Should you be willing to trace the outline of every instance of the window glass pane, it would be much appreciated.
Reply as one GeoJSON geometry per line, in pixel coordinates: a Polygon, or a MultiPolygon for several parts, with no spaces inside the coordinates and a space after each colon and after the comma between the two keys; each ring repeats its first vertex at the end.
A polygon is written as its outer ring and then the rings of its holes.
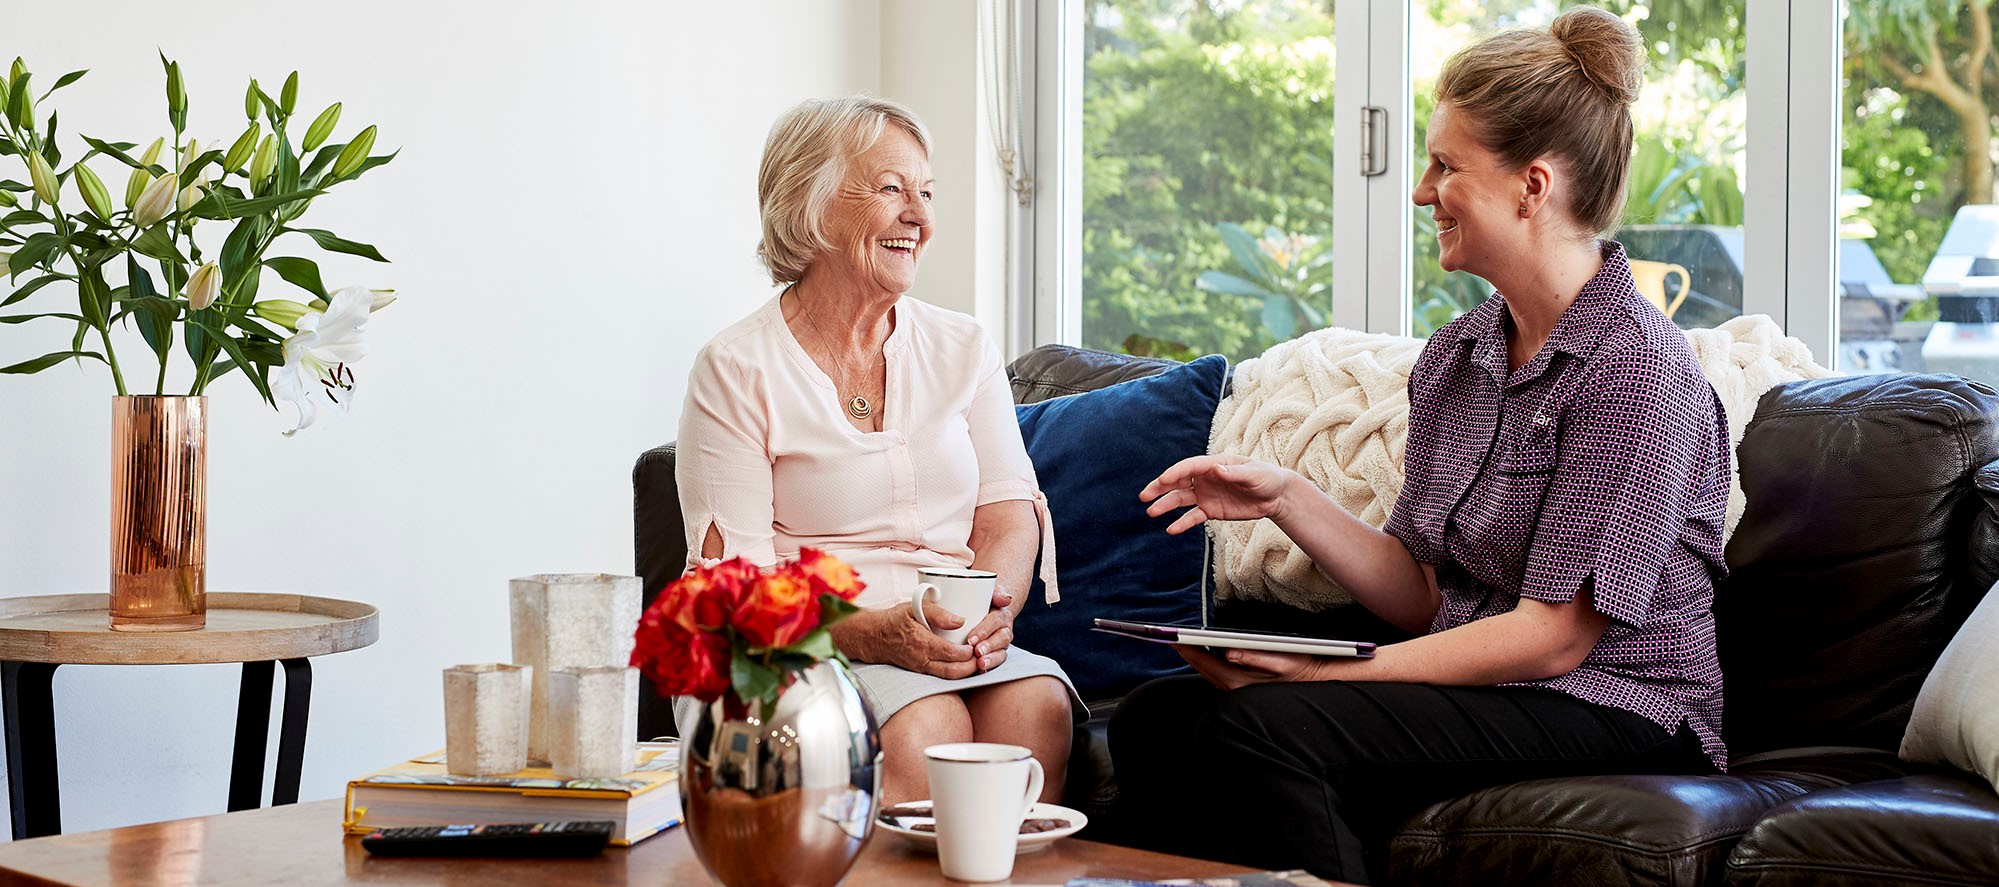
{"type": "Polygon", "coordinates": [[[1896,4],[1905,15],[1892,17],[1870,2],[1847,6],[1843,29],[1842,156],[1840,214],[1839,368],[1848,373],[1903,371],[1947,372],[1999,382],[1999,339],[1992,323],[1999,298],[1999,207],[1994,207],[1994,134],[1991,107],[1999,98],[1999,83],[1990,75],[1992,24],[1961,10],[1962,4],[1896,4]],[[1927,63],[1933,52],[1947,61],[1940,67],[1927,63]]]}
{"type": "MultiPolygon", "coordinates": [[[[1611,237],[1625,244],[1641,288],[1683,328],[1710,327],[1742,313],[1743,167],[1745,161],[1744,0],[1599,0],[1598,4],[1636,24],[1649,53],[1645,87],[1633,109],[1634,151],[1624,223],[1611,237]]],[[[1429,160],[1423,149],[1437,75],[1451,54],[1484,35],[1513,26],[1545,27],[1568,4],[1549,0],[1425,0],[1412,16],[1415,164],[1418,176],[1429,160]]],[[[1491,295],[1491,286],[1470,274],[1440,270],[1434,221],[1426,208],[1415,210],[1412,264],[1412,331],[1424,337],[1491,295]]]]}
{"type": "Polygon", "coordinates": [[[1327,322],[1333,277],[1331,239],[1334,38],[1331,0],[1088,0],[1084,15],[1081,344],[1093,348],[1182,358],[1218,351],[1238,360],[1327,322]]]}

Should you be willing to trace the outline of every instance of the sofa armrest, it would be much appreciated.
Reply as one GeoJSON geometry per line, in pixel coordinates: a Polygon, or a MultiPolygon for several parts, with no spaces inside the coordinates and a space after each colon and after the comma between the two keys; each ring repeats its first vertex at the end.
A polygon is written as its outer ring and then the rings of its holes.
{"type": "MultiPolygon", "coordinates": [[[[660,590],[684,571],[687,554],[684,527],[675,480],[676,452],[673,442],[642,452],[633,469],[635,573],[643,579],[643,604],[648,607],[660,590]]],[[[677,735],[669,701],[659,696],[651,682],[642,676],[639,700],[639,739],[677,735]]]]}
{"type": "Polygon", "coordinates": [[[1155,375],[1181,363],[1167,358],[1140,357],[1062,345],[1042,345],[1015,359],[1007,368],[1014,399],[1017,404],[1030,404],[1057,397],[1103,388],[1123,381],[1155,375]]]}

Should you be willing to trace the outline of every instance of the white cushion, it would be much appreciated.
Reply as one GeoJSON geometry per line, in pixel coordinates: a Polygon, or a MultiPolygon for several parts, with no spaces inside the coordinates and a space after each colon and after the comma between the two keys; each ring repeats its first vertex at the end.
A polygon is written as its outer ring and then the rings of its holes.
{"type": "Polygon", "coordinates": [[[1948,645],[1919,691],[1899,755],[1912,762],[1947,764],[1980,775],[1999,789],[1999,585],[1995,585],[1948,645]]]}

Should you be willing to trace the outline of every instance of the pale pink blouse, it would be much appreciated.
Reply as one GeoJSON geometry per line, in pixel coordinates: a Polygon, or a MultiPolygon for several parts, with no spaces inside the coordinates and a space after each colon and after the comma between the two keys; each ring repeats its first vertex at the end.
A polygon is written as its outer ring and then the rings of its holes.
{"type": "Polygon", "coordinates": [[[861,432],[847,421],[836,386],[795,340],[774,299],[715,337],[695,357],[678,431],[676,472],[691,567],[701,564],[700,550],[711,524],[720,534],[724,552],[766,566],[794,558],[802,545],[824,550],[854,566],[867,586],[856,603],[877,609],[909,600],[922,566],[967,567],[974,556],[968,545],[975,508],[994,501],[1030,500],[1042,529],[1041,571],[1050,604],[1057,600],[1051,522],[1017,426],[1001,356],[974,318],[906,297],[895,304],[893,331],[884,345],[887,381],[880,432],[861,432]]]}

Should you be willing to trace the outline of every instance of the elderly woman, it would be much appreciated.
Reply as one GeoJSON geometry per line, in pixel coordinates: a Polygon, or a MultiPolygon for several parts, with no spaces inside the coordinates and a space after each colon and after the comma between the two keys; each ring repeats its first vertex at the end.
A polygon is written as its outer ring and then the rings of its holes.
{"type": "MultiPolygon", "coordinates": [[[[891,102],[859,96],[803,103],[780,117],[768,136],[757,185],[764,233],[758,253],[781,293],[711,340],[696,357],[679,426],[677,474],[692,566],[701,561],[741,556],[764,566],[796,557],[802,545],[828,551],[854,566],[867,587],[856,602],[864,610],[832,628],[880,725],[885,757],[882,797],[889,803],[928,797],[922,749],[931,744],[977,740],[1030,748],[1045,770],[1044,800],[1061,797],[1076,695],[1055,662],[1013,646],[1013,623],[1025,603],[1038,550],[1044,577],[1053,577],[1053,547],[1043,548],[1047,509],[1017,427],[1001,356],[973,318],[906,297],[933,232],[929,134],[909,110],[891,102]],[[976,568],[998,574],[990,608],[960,644],[949,643],[923,626],[911,607],[917,570],[927,567],[976,568]]],[[[931,626],[962,628],[963,620],[933,603],[924,609],[931,626]]]]}
{"type": "Polygon", "coordinates": [[[1700,772],[1724,767],[1721,682],[1710,606],[1715,582],[1725,576],[1721,533],[1730,472],[1725,418],[1682,333],[1637,291],[1621,245],[1597,238],[1619,220],[1632,142],[1629,106],[1638,93],[1643,58],[1637,33],[1605,11],[1578,7],[1543,29],[1501,33],[1456,55],[1441,73],[1426,143],[1430,162],[1412,196],[1436,217],[1442,267],[1479,274],[1498,292],[1431,338],[1411,374],[1405,486],[1383,531],[1358,520],[1296,473],[1243,459],[1204,456],[1174,465],[1140,493],[1155,515],[1188,506],[1169,531],[1182,532],[1206,520],[1271,519],[1367,610],[1419,636],[1356,660],[1230,650],[1225,657],[1181,647],[1201,676],[1151,683],[1121,705],[1109,734],[1121,788],[1137,808],[1168,802],[1163,788],[1187,784],[1186,760],[1199,761],[1207,811],[1190,824],[1217,839],[1206,851],[1263,868],[1303,867],[1323,877],[1364,882],[1367,858],[1401,817],[1433,802],[1503,782],[1582,773],[1700,772]],[[1157,737],[1185,732],[1191,741],[1162,749],[1157,737]]]}

